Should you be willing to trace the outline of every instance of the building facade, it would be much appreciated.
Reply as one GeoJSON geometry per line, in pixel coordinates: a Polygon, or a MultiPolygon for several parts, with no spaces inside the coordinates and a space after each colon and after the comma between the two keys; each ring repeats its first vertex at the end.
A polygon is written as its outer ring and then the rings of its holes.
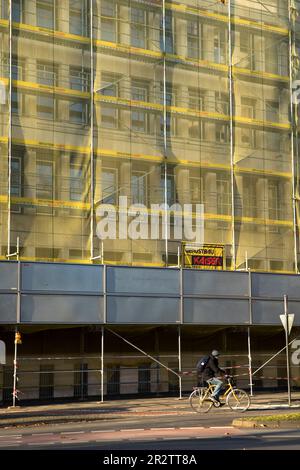
{"type": "MultiPolygon", "coordinates": [[[[176,373],[192,370],[198,355],[213,346],[223,350],[227,366],[243,368],[239,378],[243,386],[252,385],[251,360],[253,354],[257,368],[285,341],[279,318],[283,308],[283,295],[289,295],[296,318],[293,331],[296,339],[300,324],[299,263],[299,176],[298,97],[300,30],[300,4],[295,0],[225,0],[188,0],[180,2],[157,0],[0,0],[0,260],[0,329],[8,347],[8,361],[2,372],[2,400],[11,398],[15,327],[23,333],[23,343],[18,349],[20,390],[24,399],[90,395],[111,394],[177,391],[180,382],[176,373]],[[144,205],[149,216],[153,204],[202,204],[204,212],[204,243],[224,247],[223,272],[183,269],[181,253],[183,239],[175,236],[174,217],[170,216],[171,228],[157,237],[100,239],[97,229],[101,204],[119,207],[121,197],[126,197],[129,205],[144,205]],[[154,358],[175,372],[163,368],[154,358]],[[136,352],[136,345],[146,354],[136,352]]],[[[279,356],[262,377],[252,383],[259,386],[284,386],[284,356],[279,356]]],[[[189,391],[193,379],[183,376],[180,386],[189,391]]],[[[299,386],[299,365],[295,362],[294,379],[299,386]]]]}

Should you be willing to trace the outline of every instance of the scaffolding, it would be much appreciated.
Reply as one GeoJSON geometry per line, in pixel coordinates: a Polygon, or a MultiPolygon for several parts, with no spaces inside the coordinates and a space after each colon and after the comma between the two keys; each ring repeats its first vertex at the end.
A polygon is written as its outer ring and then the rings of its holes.
{"type": "Polygon", "coordinates": [[[172,229],[158,240],[100,240],[96,236],[97,208],[102,202],[118,206],[118,196],[127,196],[131,204],[143,204],[150,210],[152,203],[205,204],[205,242],[226,245],[226,269],[242,269],[247,251],[250,269],[277,272],[298,272],[298,105],[292,102],[293,85],[298,76],[299,3],[291,0],[282,2],[235,0],[225,2],[188,0],[182,2],[166,1],[85,2],[77,9],[67,2],[46,14],[42,6],[23,2],[20,8],[10,1],[2,0],[0,26],[2,40],[0,54],[0,85],[6,89],[5,102],[0,107],[1,180],[0,185],[0,239],[2,260],[15,251],[17,237],[20,237],[20,256],[22,260],[34,260],[121,264],[151,266],[176,266],[179,241],[175,239],[172,229]]]}

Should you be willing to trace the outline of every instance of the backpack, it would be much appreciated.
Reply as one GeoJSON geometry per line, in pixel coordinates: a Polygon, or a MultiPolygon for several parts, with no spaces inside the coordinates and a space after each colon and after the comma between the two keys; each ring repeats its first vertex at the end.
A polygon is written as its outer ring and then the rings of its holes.
{"type": "Polygon", "coordinates": [[[205,356],[199,360],[196,366],[197,372],[202,374],[209,360],[210,356],[205,356]]]}

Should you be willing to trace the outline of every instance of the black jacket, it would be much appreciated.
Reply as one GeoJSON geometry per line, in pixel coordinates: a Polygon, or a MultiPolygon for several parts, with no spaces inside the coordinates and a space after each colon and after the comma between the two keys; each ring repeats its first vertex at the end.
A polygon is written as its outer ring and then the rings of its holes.
{"type": "Polygon", "coordinates": [[[218,361],[219,360],[215,357],[210,355],[207,363],[201,375],[201,378],[205,381],[211,378],[222,375],[226,372],[225,371],[219,368],[218,361]]]}

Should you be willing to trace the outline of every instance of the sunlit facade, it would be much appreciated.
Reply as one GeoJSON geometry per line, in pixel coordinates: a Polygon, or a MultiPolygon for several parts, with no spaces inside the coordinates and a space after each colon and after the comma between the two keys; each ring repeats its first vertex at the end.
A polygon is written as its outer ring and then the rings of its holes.
{"type": "MultiPolygon", "coordinates": [[[[118,196],[127,196],[131,203],[141,203],[149,207],[153,203],[202,203],[205,211],[205,243],[225,245],[227,269],[242,269],[247,258],[248,267],[255,270],[297,272],[298,244],[298,153],[296,107],[292,105],[292,83],[298,76],[297,37],[298,19],[296,2],[268,0],[264,2],[239,0],[228,2],[190,0],[182,2],[128,1],[12,0],[11,23],[9,19],[9,0],[1,0],[0,84],[1,88],[0,123],[1,167],[0,196],[0,241],[2,258],[16,251],[17,237],[20,241],[20,258],[24,260],[64,261],[89,263],[102,254],[102,246],[96,234],[97,208],[100,203],[118,204],[118,196]]],[[[177,253],[182,241],[170,237],[166,240],[105,240],[103,244],[104,261],[109,264],[163,266],[177,264],[177,253]]]]}

